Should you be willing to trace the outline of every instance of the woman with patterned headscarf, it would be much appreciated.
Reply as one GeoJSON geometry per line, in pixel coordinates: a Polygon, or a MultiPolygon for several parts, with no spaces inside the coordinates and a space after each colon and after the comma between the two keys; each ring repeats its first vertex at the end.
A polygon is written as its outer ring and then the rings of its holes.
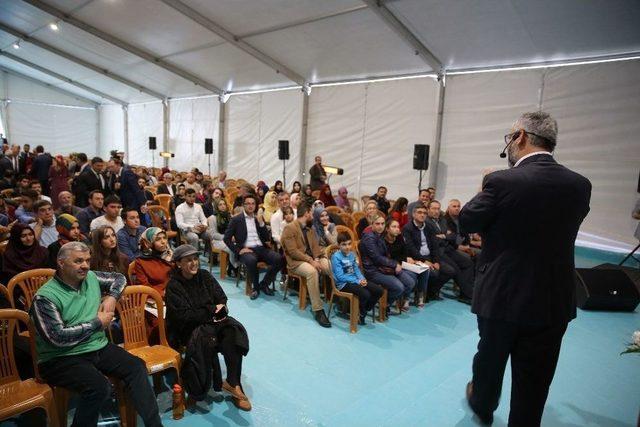
{"type": "Polygon", "coordinates": [[[265,196],[263,206],[264,204],[264,219],[266,223],[270,223],[271,217],[279,208],[277,197],[277,193],[274,191],[268,191],[265,196]]]}
{"type": "Polygon", "coordinates": [[[58,240],[52,243],[48,246],[49,258],[48,264],[50,268],[57,268],[57,256],[62,245],[72,241],[79,241],[89,245],[89,241],[81,233],[78,220],[73,216],[69,214],[60,214],[56,220],[56,228],[59,236],[58,240]]]}
{"type": "Polygon", "coordinates": [[[139,243],[142,255],[134,260],[134,278],[132,278],[132,284],[150,286],[160,293],[163,298],[172,266],[171,260],[172,254],[165,231],[157,227],[150,227],[144,231],[140,237],[139,243]]]}
{"type": "Polygon", "coordinates": [[[313,228],[317,237],[319,246],[324,248],[337,243],[337,233],[335,224],[331,223],[328,212],[323,207],[319,207],[313,210],[313,228]]]}

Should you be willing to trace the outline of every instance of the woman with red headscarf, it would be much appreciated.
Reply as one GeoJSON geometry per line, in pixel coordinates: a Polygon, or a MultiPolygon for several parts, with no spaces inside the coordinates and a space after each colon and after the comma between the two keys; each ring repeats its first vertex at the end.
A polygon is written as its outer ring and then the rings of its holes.
{"type": "Polygon", "coordinates": [[[318,199],[323,202],[325,208],[331,206],[336,206],[336,202],[333,197],[332,194],[330,186],[328,184],[324,184],[321,188],[319,197],[318,199]]]}
{"type": "Polygon", "coordinates": [[[63,191],[69,191],[68,178],[69,180],[69,173],[67,165],[64,159],[61,155],[56,155],[49,171],[49,175],[50,195],[54,210],[60,209],[58,195],[63,191]]]}
{"type": "Polygon", "coordinates": [[[2,273],[5,284],[16,274],[32,269],[45,267],[47,263],[48,253],[47,249],[41,246],[38,242],[33,231],[30,226],[19,223],[15,223],[11,230],[8,244],[2,260],[2,273]]]}

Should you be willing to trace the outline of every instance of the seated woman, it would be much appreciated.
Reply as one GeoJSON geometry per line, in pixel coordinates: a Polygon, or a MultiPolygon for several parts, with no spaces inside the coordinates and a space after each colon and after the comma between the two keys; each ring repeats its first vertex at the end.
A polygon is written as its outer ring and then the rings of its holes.
{"type": "MultiPolygon", "coordinates": [[[[234,404],[240,409],[247,411],[251,410],[251,404],[244,392],[241,384],[242,358],[249,352],[249,343],[247,333],[242,324],[228,315],[227,298],[222,288],[213,276],[206,270],[199,268],[199,251],[189,245],[182,245],[175,249],[172,260],[176,263],[166,291],[167,323],[168,339],[173,348],[180,348],[188,343],[194,331],[214,337],[216,342],[215,351],[223,354],[227,371],[226,381],[222,381],[217,355],[211,358],[214,371],[214,381],[213,388],[218,391],[222,388],[232,395],[234,404]]],[[[202,396],[190,396],[196,400],[202,396]]]]}
{"type": "Polygon", "coordinates": [[[337,240],[340,250],[335,252],[331,258],[331,266],[336,288],[341,291],[354,294],[358,297],[360,310],[359,317],[359,325],[366,325],[365,319],[367,312],[374,308],[379,299],[383,294],[383,289],[378,285],[367,281],[360,271],[356,260],[356,256],[352,250],[352,244],[350,235],[344,231],[338,234],[337,240]]]}
{"type": "Polygon", "coordinates": [[[326,209],[318,208],[313,211],[313,228],[317,237],[319,246],[324,248],[337,243],[337,233],[335,224],[331,223],[329,215],[326,209]]]}
{"type": "Polygon", "coordinates": [[[237,271],[236,272],[237,263],[235,255],[226,245],[223,240],[225,232],[231,219],[231,215],[228,209],[226,201],[222,199],[217,200],[216,213],[208,217],[208,227],[206,231],[210,238],[211,245],[215,249],[221,250],[229,254],[229,262],[227,274],[231,277],[236,277],[237,271]]]}
{"type": "Polygon", "coordinates": [[[291,194],[298,193],[300,193],[302,188],[301,185],[302,184],[298,181],[295,181],[293,184],[291,194]]]}
{"type": "Polygon", "coordinates": [[[172,254],[165,231],[157,227],[150,227],[144,231],[140,237],[139,243],[142,254],[134,262],[134,273],[135,277],[133,284],[153,287],[163,298],[172,266],[171,260],[172,254]]]}
{"type": "Polygon", "coordinates": [[[265,198],[267,193],[269,192],[269,188],[264,181],[258,181],[257,185],[256,183],[255,191],[259,199],[259,203],[264,203],[265,198]]]}
{"type": "Polygon", "coordinates": [[[351,204],[348,198],[348,190],[343,186],[339,188],[337,197],[335,198],[336,206],[341,208],[347,213],[352,213],[353,211],[351,204]]]}
{"type": "Polygon", "coordinates": [[[408,200],[404,197],[399,197],[393,205],[390,211],[390,216],[398,222],[401,229],[407,224],[409,220],[407,210],[408,204],[408,200]]]}
{"type": "Polygon", "coordinates": [[[276,195],[284,191],[283,182],[279,180],[277,180],[274,184],[272,192],[273,190],[276,194],[276,195]]]}
{"type": "Polygon", "coordinates": [[[361,219],[358,223],[356,227],[356,231],[359,238],[362,239],[363,234],[365,230],[372,224],[374,215],[377,213],[378,207],[377,202],[373,201],[368,201],[364,209],[366,216],[361,219]]]}
{"type": "Polygon", "coordinates": [[[47,248],[41,246],[35,237],[34,231],[27,225],[19,223],[15,223],[11,229],[8,244],[2,258],[2,279],[5,284],[14,276],[19,273],[33,269],[46,267],[48,259],[48,253],[47,248]]]}
{"type": "Polygon", "coordinates": [[[336,206],[336,202],[334,198],[333,199],[332,191],[329,185],[328,184],[324,184],[321,189],[320,193],[319,198],[323,203],[325,207],[334,206],[336,206]]]}
{"type": "MultiPolygon", "coordinates": [[[[389,218],[386,223],[384,233],[384,239],[388,249],[388,256],[399,263],[405,262],[416,265],[416,261],[409,257],[403,236],[402,236],[399,222],[395,219],[389,218]]],[[[429,269],[419,274],[412,271],[403,270],[408,276],[412,277],[416,285],[415,290],[418,297],[417,306],[420,308],[424,307],[424,297],[426,293],[429,276],[429,269]]],[[[406,299],[403,309],[408,310],[409,299],[406,299]]]]}
{"type": "Polygon", "coordinates": [[[116,234],[113,228],[107,224],[92,231],[91,235],[92,239],[90,269],[96,271],[113,272],[117,272],[127,276],[128,270],[128,258],[118,250],[116,234]]]}
{"type": "Polygon", "coordinates": [[[89,245],[88,241],[81,232],[78,220],[73,216],[69,214],[62,214],[57,217],[56,222],[56,228],[59,237],[58,240],[52,243],[48,247],[48,264],[49,268],[57,268],[57,256],[60,249],[63,245],[71,241],[79,241],[89,245]]]}
{"type": "Polygon", "coordinates": [[[264,209],[263,213],[265,222],[268,224],[270,223],[271,217],[279,208],[277,197],[277,193],[274,191],[270,191],[265,194],[264,200],[264,209]]]}
{"type": "Polygon", "coordinates": [[[311,185],[307,184],[304,188],[304,192],[301,193],[301,202],[305,203],[308,206],[312,206],[316,199],[313,195],[312,193],[312,189],[311,185]]]}
{"type": "Polygon", "coordinates": [[[371,227],[371,231],[364,232],[360,245],[360,250],[365,278],[369,281],[380,285],[388,290],[388,298],[389,306],[398,299],[408,297],[415,286],[415,280],[403,270],[400,263],[390,257],[384,240],[382,236],[385,226],[385,219],[377,213],[374,213],[371,227]]]}

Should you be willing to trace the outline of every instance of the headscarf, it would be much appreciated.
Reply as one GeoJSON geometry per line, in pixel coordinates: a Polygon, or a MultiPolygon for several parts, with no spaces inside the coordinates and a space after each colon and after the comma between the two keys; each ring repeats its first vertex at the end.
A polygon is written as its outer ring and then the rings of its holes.
{"type": "Polygon", "coordinates": [[[344,209],[346,207],[350,207],[350,204],[348,198],[348,191],[346,187],[342,186],[343,187],[340,187],[338,191],[338,195],[336,198],[336,205],[344,209]]]}
{"type": "MultiPolygon", "coordinates": [[[[320,219],[321,214],[327,210],[322,207],[318,207],[313,210],[313,228],[316,234],[320,246],[329,246],[329,241],[328,243],[325,234],[324,227],[321,222],[320,219]]],[[[330,222],[328,226],[331,233],[336,226],[330,222]]]]}
{"type": "Polygon", "coordinates": [[[301,197],[303,202],[310,207],[312,206],[316,199],[315,198],[312,194],[307,195],[309,194],[306,193],[307,189],[311,191],[311,184],[306,184],[303,191],[301,194],[301,197]]]}
{"type": "MultiPolygon", "coordinates": [[[[299,205],[300,193],[292,193],[290,196],[290,204],[293,209],[294,204],[297,207],[299,205]]],[[[295,211],[295,208],[294,209],[295,211]]]]}
{"type": "Polygon", "coordinates": [[[3,271],[9,278],[21,272],[45,266],[48,259],[48,250],[40,245],[37,239],[34,238],[34,243],[30,246],[25,246],[20,239],[23,230],[28,229],[34,232],[28,225],[17,223],[11,228],[8,245],[3,256],[3,271]]]}
{"type": "Polygon", "coordinates": [[[170,262],[173,254],[172,250],[170,249],[170,245],[167,245],[167,249],[161,253],[153,249],[153,243],[156,237],[160,233],[166,233],[164,230],[158,227],[149,227],[142,233],[139,239],[139,244],[142,248],[142,243],[145,242],[146,243],[146,247],[143,252],[144,257],[153,257],[161,259],[165,261],[170,262]]]}
{"type": "Polygon", "coordinates": [[[218,230],[219,233],[224,234],[227,228],[230,221],[231,217],[229,210],[222,212],[216,206],[216,222],[218,230]]]}
{"type": "Polygon", "coordinates": [[[278,194],[284,191],[283,182],[279,180],[278,180],[274,183],[273,190],[278,194]],[[278,183],[279,183],[282,188],[279,190],[277,189],[278,183]]]}
{"type": "Polygon", "coordinates": [[[69,233],[74,223],[80,222],[73,216],[69,214],[62,214],[57,217],[56,222],[56,229],[58,232],[60,245],[63,245],[67,243],[72,240],[72,239],[69,233]]]}
{"type": "Polygon", "coordinates": [[[279,208],[277,200],[277,193],[274,191],[268,191],[265,195],[263,205],[264,203],[264,218],[267,223],[269,223],[271,217],[279,208]]]}
{"type": "Polygon", "coordinates": [[[319,198],[323,203],[325,207],[332,206],[336,206],[336,203],[331,193],[328,195],[325,193],[327,189],[330,191],[330,187],[328,184],[324,184],[321,188],[319,198]]]}

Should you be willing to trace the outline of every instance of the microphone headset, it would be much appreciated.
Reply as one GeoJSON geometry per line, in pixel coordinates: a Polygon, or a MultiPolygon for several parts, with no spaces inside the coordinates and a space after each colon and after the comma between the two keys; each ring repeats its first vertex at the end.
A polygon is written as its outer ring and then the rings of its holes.
{"type": "MultiPolygon", "coordinates": [[[[513,134],[510,141],[508,142],[502,151],[499,155],[500,158],[506,158],[507,156],[506,151],[510,145],[514,142],[516,134],[513,134]]],[[[519,135],[520,131],[519,131],[515,133],[518,133],[519,135]]]]}

